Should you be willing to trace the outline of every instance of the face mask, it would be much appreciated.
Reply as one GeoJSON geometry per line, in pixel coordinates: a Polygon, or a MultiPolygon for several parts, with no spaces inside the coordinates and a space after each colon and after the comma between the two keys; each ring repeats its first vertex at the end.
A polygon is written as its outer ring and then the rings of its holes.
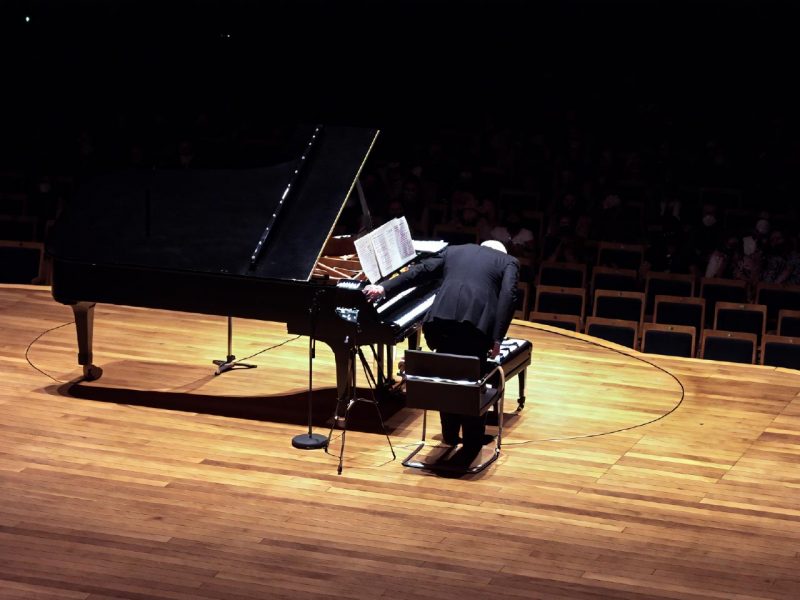
{"type": "Polygon", "coordinates": [[[703,216],[702,223],[703,221],[704,226],[709,227],[713,226],[716,222],[716,221],[715,217],[711,214],[707,214],[703,216]]]}

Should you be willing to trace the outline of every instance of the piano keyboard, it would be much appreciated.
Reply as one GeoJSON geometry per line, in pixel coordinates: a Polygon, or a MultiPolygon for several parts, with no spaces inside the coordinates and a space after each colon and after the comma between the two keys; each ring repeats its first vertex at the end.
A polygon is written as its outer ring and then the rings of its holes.
{"type": "MultiPolygon", "coordinates": [[[[503,364],[509,357],[514,355],[519,352],[526,350],[525,346],[530,347],[530,343],[526,343],[526,341],[521,339],[505,338],[501,343],[500,352],[497,357],[491,360],[498,364],[503,364]]],[[[527,354],[531,354],[529,350],[527,354]]]]}
{"type": "Polygon", "coordinates": [[[437,294],[432,294],[420,303],[414,306],[411,310],[395,319],[395,323],[401,327],[403,327],[416,318],[421,315],[431,307],[437,294]]]}
{"type": "Polygon", "coordinates": [[[376,310],[380,314],[382,313],[405,297],[413,292],[416,288],[416,286],[405,290],[399,293],[393,297],[389,300],[380,305],[376,310]]]}

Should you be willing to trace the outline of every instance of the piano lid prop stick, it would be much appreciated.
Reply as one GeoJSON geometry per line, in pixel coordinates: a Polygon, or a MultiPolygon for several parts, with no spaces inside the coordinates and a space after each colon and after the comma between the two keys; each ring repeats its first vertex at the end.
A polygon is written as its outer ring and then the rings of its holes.
{"type": "Polygon", "coordinates": [[[333,276],[337,277],[346,278],[350,278],[350,275],[333,267],[326,265],[322,262],[318,262],[317,266],[321,271],[333,276]]]}
{"type": "Polygon", "coordinates": [[[250,260],[249,269],[253,270],[272,230],[273,230],[281,211],[283,208],[294,188],[296,188],[300,178],[304,172],[304,168],[308,164],[311,153],[322,131],[322,125],[318,125],[315,129],[310,140],[301,155],[296,164],[290,179],[275,210],[270,217],[267,225],[260,237],[251,255],[250,260]]]}

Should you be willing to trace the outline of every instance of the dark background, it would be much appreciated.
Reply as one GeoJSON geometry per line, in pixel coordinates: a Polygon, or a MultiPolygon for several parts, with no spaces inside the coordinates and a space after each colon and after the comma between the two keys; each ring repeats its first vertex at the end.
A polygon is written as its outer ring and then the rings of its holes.
{"type": "Polygon", "coordinates": [[[551,106],[575,105],[588,108],[598,121],[612,120],[635,104],[654,102],[703,121],[746,127],[754,113],[775,110],[793,113],[797,50],[794,13],[789,2],[562,1],[558,2],[463,1],[308,1],[248,2],[38,1],[7,0],[0,5],[4,61],[3,123],[19,135],[35,128],[56,129],[123,110],[137,112],[202,108],[254,114],[257,118],[358,123],[383,127],[460,123],[491,114],[510,121],[542,118],[551,106]]]}

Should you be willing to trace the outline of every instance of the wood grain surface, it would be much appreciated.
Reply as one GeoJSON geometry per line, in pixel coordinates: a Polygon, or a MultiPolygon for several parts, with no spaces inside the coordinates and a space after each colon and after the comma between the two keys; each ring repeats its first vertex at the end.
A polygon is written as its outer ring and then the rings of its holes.
{"type": "MultiPolygon", "coordinates": [[[[358,404],[347,439],[343,475],[336,475],[337,458],[326,452],[294,450],[290,438],[305,431],[308,397],[308,338],[289,336],[281,323],[234,320],[234,353],[241,358],[274,346],[249,360],[259,366],[214,377],[212,360],[226,357],[225,318],[100,304],[96,310],[95,363],[105,370],[100,381],[81,383],[71,310],[53,301],[46,287],[4,285],[0,295],[0,599],[129,599],[396,598],[401,599],[532,598],[595,599],[687,598],[792,599],[800,597],[800,373],[791,370],[641,354],[584,336],[515,320],[510,334],[534,342],[525,410],[514,415],[517,379],[508,387],[503,452],[496,464],[478,476],[448,477],[401,467],[400,460],[420,438],[422,414],[391,400],[381,406],[399,460],[393,460],[370,404],[358,404]]],[[[319,343],[313,372],[315,428],[323,434],[335,400],[333,359],[327,347],[319,343]]],[[[342,439],[336,435],[330,452],[337,452],[342,439]]]]}

